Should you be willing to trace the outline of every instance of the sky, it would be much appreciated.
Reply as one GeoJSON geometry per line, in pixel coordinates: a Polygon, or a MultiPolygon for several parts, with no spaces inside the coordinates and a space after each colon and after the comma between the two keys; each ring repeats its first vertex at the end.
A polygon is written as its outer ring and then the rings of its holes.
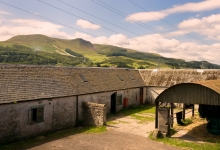
{"type": "Polygon", "coordinates": [[[5,41],[16,35],[43,34],[51,37],[63,39],[71,39],[82,38],[96,44],[107,44],[137,50],[142,52],[157,53],[165,57],[185,59],[187,61],[208,61],[213,63],[220,64],[220,0],[144,0],[18,0],[0,0],[0,41],[5,41]]]}

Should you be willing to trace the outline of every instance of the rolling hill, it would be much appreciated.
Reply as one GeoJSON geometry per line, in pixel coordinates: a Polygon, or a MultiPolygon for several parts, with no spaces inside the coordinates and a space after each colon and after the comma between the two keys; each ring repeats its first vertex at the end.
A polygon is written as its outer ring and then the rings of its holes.
{"type": "Polygon", "coordinates": [[[163,57],[158,54],[150,53],[145,53],[130,49],[108,45],[92,44],[91,42],[81,39],[66,40],[62,39],[48,37],[44,35],[19,35],[12,38],[6,41],[0,43],[0,63],[30,64],[58,65],[73,66],[101,66],[106,67],[115,66],[129,68],[177,68],[175,69],[182,68],[214,68],[219,69],[220,67],[219,65],[214,64],[207,62],[194,61],[188,62],[182,59],[176,59],[163,57]]]}

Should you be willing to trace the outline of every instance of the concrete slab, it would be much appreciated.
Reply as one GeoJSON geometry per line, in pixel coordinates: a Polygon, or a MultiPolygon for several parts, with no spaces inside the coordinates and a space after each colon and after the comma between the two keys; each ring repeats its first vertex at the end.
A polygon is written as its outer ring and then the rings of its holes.
{"type": "Polygon", "coordinates": [[[188,134],[188,130],[179,130],[178,132],[171,136],[171,138],[178,138],[184,140],[191,141],[192,142],[199,141],[199,140],[192,136],[188,134]]]}

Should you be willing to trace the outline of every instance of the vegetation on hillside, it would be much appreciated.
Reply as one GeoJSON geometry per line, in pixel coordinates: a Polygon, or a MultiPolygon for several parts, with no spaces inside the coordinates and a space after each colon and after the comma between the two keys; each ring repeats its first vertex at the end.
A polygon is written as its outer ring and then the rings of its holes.
{"type": "Polygon", "coordinates": [[[69,49],[65,49],[66,52],[74,56],[79,57],[85,57],[83,55],[75,52],[69,49]]]}
{"type": "Polygon", "coordinates": [[[80,64],[84,62],[84,59],[89,60],[85,58],[77,57],[73,57],[61,55],[57,53],[48,53],[39,51],[35,51],[32,49],[28,47],[20,45],[14,45],[11,47],[6,47],[0,46],[0,63],[22,64],[26,64],[45,65],[58,65],[75,66],[80,64]]]}
{"type": "Polygon", "coordinates": [[[220,65],[212,64],[206,61],[195,61],[187,62],[182,59],[167,58],[157,54],[144,52],[140,52],[130,49],[108,45],[93,44],[90,42],[80,38],[72,40],[68,40],[53,38],[48,37],[44,35],[24,35],[20,36],[16,36],[4,42],[0,42],[0,63],[32,64],[45,65],[56,65],[79,66],[86,66],[109,67],[131,68],[142,69],[168,68],[175,69],[187,68],[200,69],[202,68],[207,69],[220,69],[220,65]],[[63,55],[69,53],[69,56],[63,55]],[[63,52],[61,53],[61,49],[63,52]]]}

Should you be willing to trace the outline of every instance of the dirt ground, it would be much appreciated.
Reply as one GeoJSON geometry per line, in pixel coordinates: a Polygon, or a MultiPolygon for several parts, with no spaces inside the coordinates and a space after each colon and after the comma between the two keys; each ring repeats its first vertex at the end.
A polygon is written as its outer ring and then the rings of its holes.
{"type": "MultiPolygon", "coordinates": [[[[107,131],[99,133],[78,133],[73,135],[69,135],[58,139],[49,140],[45,137],[37,139],[43,141],[32,147],[25,148],[31,150],[125,150],[140,150],[144,149],[155,150],[179,150],[180,148],[163,144],[155,141],[153,141],[148,138],[149,133],[154,130],[154,120],[148,121],[139,120],[131,116],[125,116],[121,114],[117,114],[108,118],[108,121],[106,127],[107,131]]],[[[149,117],[154,118],[154,114],[145,114],[141,113],[143,114],[138,114],[138,116],[145,116],[149,117]]],[[[16,147],[18,150],[23,148],[16,147]]]]}
{"type": "Polygon", "coordinates": [[[177,150],[180,148],[177,148],[165,145],[151,140],[145,137],[128,133],[115,131],[111,130],[112,131],[107,131],[102,133],[98,133],[86,134],[82,133],[70,136],[60,139],[46,143],[31,148],[28,150],[143,150],[147,149],[152,150],[177,150]]]}
{"type": "Polygon", "coordinates": [[[190,140],[193,141],[201,142],[208,141],[218,141],[220,140],[220,136],[217,136],[212,134],[208,132],[206,128],[207,124],[207,123],[206,119],[200,118],[198,114],[197,113],[194,117],[188,116],[188,118],[191,118],[193,122],[193,123],[190,124],[186,126],[182,126],[174,125],[175,130],[176,130],[180,132],[182,131],[186,132],[182,135],[189,138],[181,138],[190,141],[190,140]]]}
{"type": "MultiPolygon", "coordinates": [[[[157,150],[179,150],[180,148],[163,144],[159,142],[153,141],[148,138],[150,132],[155,129],[154,114],[148,113],[136,113],[135,116],[130,115],[126,116],[121,113],[121,114],[114,115],[109,117],[107,123],[106,127],[107,131],[99,133],[84,133],[84,132],[71,135],[72,134],[56,139],[47,139],[47,137],[37,139],[42,141],[36,145],[32,146],[24,149],[35,150],[81,150],[124,150],[122,149],[131,150],[140,150],[144,149],[157,150]],[[143,117],[149,119],[142,120],[143,117]]],[[[193,123],[187,126],[178,126],[174,121],[174,127],[178,132],[173,136],[185,140],[195,142],[200,142],[210,140],[219,140],[219,136],[214,136],[207,132],[206,127],[206,120],[199,118],[197,113],[193,119],[193,123]]],[[[187,114],[186,118],[191,118],[191,114],[187,114]]],[[[17,150],[21,149],[23,148],[16,147],[17,150]]]]}

